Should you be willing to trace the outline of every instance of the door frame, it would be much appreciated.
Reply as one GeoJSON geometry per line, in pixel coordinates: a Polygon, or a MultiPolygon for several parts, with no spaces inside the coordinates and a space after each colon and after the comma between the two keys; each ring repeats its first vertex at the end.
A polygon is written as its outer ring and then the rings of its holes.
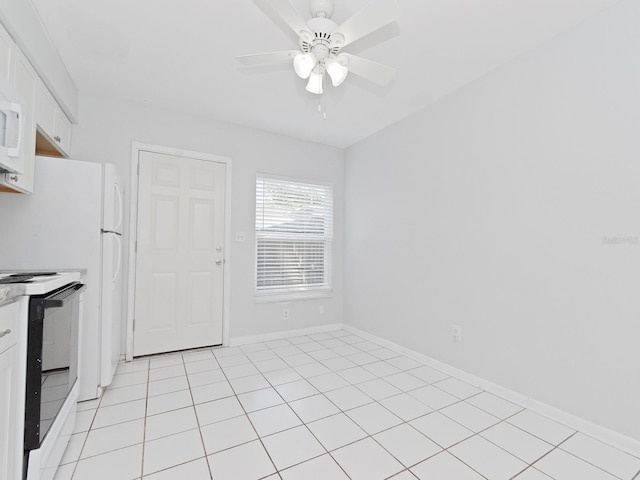
{"type": "Polygon", "coordinates": [[[128,256],[129,266],[128,271],[126,340],[125,355],[126,361],[131,361],[133,356],[135,301],[135,290],[137,254],[136,250],[138,213],[139,155],[141,151],[185,157],[224,164],[225,168],[225,218],[224,225],[225,231],[224,240],[225,244],[223,284],[223,308],[222,337],[224,346],[228,346],[229,340],[230,273],[231,267],[230,257],[231,237],[231,176],[232,160],[228,157],[159,145],[146,144],[134,141],[132,145],[131,157],[130,206],[128,256]]]}

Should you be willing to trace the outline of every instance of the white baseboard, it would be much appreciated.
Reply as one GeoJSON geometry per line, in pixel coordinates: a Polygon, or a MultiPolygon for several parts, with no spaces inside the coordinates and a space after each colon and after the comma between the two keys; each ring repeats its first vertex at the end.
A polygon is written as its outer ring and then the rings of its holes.
{"type": "Polygon", "coordinates": [[[531,398],[439,361],[392,342],[359,329],[345,324],[341,327],[347,331],[385,347],[475,386],[558,422],[637,457],[640,457],[640,441],[624,435],[566,412],[557,408],[531,398]]]}
{"type": "Polygon", "coordinates": [[[264,334],[251,335],[235,337],[231,338],[229,342],[229,346],[238,346],[247,344],[264,342],[306,335],[321,333],[343,329],[343,324],[339,323],[331,324],[301,329],[275,332],[264,334]]]}

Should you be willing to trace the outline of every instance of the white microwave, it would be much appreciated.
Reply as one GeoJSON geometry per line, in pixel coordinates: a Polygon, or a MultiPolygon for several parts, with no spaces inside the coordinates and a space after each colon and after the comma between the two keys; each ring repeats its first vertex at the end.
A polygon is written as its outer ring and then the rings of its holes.
{"type": "Polygon", "coordinates": [[[0,77],[0,172],[22,173],[23,165],[20,151],[23,123],[20,101],[13,88],[5,79],[0,77]]]}

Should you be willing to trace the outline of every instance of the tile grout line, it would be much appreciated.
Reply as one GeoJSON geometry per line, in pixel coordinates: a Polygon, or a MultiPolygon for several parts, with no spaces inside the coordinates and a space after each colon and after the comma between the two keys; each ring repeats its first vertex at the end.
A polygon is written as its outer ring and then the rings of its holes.
{"type": "MultiPolygon", "coordinates": [[[[102,405],[104,394],[108,389],[110,387],[105,387],[104,391],[100,397],[96,399],[88,400],[89,401],[93,401],[97,400],[98,404],[95,409],[94,415],[88,430],[84,432],[78,432],[71,435],[82,433],[86,433],[83,445],[78,456],[78,459],[74,462],[69,463],[74,463],[74,467],[71,478],[73,478],[77,472],[78,465],[81,461],[86,460],[97,457],[104,454],[114,452],[130,447],[130,446],[121,447],[116,449],[104,452],[99,453],[85,458],[81,458],[82,452],[86,446],[88,440],[89,434],[93,431],[99,430],[101,428],[105,428],[112,425],[108,425],[104,427],[97,428],[93,428],[93,423],[94,423],[100,408],[105,408],[114,405],[102,405]]],[[[92,409],[82,410],[85,411],[94,410],[92,409]]],[[[122,403],[129,403],[127,402],[119,402],[122,403]]]]}
{"type": "MultiPolygon", "coordinates": [[[[190,391],[191,387],[190,386],[186,389],[172,392],[167,392],[166,394],[175,393],[189,390],[189,394],[192,402],[190,406],[184,406],[161,412],[149,416],[157,416],[185,409],[192,408],[194,409],[194,415],[198,424],[196,428],[189,429],[174,433],[168,434],[148,441],[152,441],[159,440],[174,435],[191,431],[196,429],[200,430],[199,420],[195,411],[195,405],[190,391]]],[[[209,474],[211,478],[211,474],[203,441],[200,431],[201,440],[203,443],[203,449],[204,455],[201,457],[194,458],[181,463],[172,465],[157,471],[151,472],[147,476],[166,471],[176,467],[184,465],[203,458],[207,461],[207,467],[209,470],[209,474]]],[[[185,375],[188,385],[189,383],[188,378],[188,374],[186,371],[186,363],[181,353],[171,352],[171,355],[180,356],[181,360],[181,365],[185,371],[185,375]]],[[[191,349],[188,351],[207,351],[211,347],[205,347],[200,349],[191,349]]],[[[160,367],[155,368],[157,369],[168,368],[178,366],[178,364],[160,367]]],[[[179,378],[177,377],[172,377],[161,379],[155,381],[165,380],[171,378],[179,378]]],[[[156,396],[164,395],[164,394],[160,394],[156,396]]],[[[149,399],[154,397],[148,397],[149,399]]]]}
{"type": "MultiPolygon", "coordinates": [[[[143,400],[145,400],[145,412],[144,416],[139,419],[143,420],[143,440],[141,444],[143,449],[142,465],[141,467],[144,471],[144,453],[146,446],[147,439],[146,438],[146,421],[149,416],[156,416],[190,407],[182,407],[171,410],[165,412],[161,412],[153,415],[147,415],[148,402],[149,398],[153,398],[154,396],[149,397],[148,393],[149,383],[154,382],[150,380],[150,373],[153,369],[149,367],[148,373],[147,390],[147,397],[143,400]]],[[[178,464],[150,473],[145,476],[147,476],[176,467],[176,466],[183,465],[194,460],[189,460],[189,461],[178,464]]],[[[160,439],[169,437],[178,433],[183,433],[190,430],[195,430],[193,429],[183,431],[161,436],[148,441],[160,440],[160,439]]],[[[134,402],[139,400],[130,400],[128,401],[122,402],[106,406],[108,407],[125,404],[134,402]]],[[[119,422],[99,428],[107,428],[111,426],[129,422],[130,421],[135,421],[133,420],[128,420],[123,422],[119,422]]],[[[122,450],[139,444],[134,444],[136,445],[127,446],[119,448],[114,451],[122,450]]],[[[180,355],[182,362],[182,358],[181,354],[177,354],[173,351],[170,355],[180,355]]],[[[108,452],[104,452],[93,457],[98,456],[108,452]]],[[[139,478],[144,478],[145,474],[139,478]]],[[[178,366],[177,364],[171,366],[178,366]]],[[[167,368],[165,367],[158,367],[161,368],[167,368]]],[[[171,378],[177,378],[176,376],[171,378]]],[[[141,385],[140,383],[135,385],[141,385]]],[[[135,386],[134,384],[129,386],[135,386]]],[[[126,388],[124,387],[118,387],[121,388],[126,388]]],[[[174,392],[168,392],[171,393],[176,393],[174,392]]]]}
{"type": "MultiPolygon", "coordinates": [[[[374,436],[374,434],[370,434],[360,425],[353,419],[344,411],[334,403],[335,406],[339,409],[341,413],[345,415],[367,434],[367,435],[368,436],[364,438],[369,438],[373,441],[400,464],[400,465],[405,468],[399,472],[397,472],[386,478],[388,479],[385,480],[391,479],[404,472],[407,472],[414,477],[417,477],[409,469],[413,467],[408,467],[403,464],[396,456],[380,443],[374,436]]],[[[430,439],[425,435],[418,431],[411,425],[406,421],[399,417],[389,410],[387,409],[391,414],[395,416],[401,420],[403,420],[403,423],[390,427],[375,434],[376,435],[392,429],[405,424],[412,428],[413,428],[421,435],[425,436],[428,440],[433,441],[430,439]]],[[[385,406],[381,404],[376,400],[370,397],[370,395],[365,392],[361,389],[357,387],[357,384],[351,384],[351,382],[349,382],[352,386],[356,387],[356,389],[360,391],[365,395],[372,399],[374,403],[379,404],[382,408],[386,408],[385,406]]],[[[385,381],[383,377],[380,377],[376,375],[376,379],[382,380],[384,382],[396,388],[402,392],[398,395],[405,393],[409,393],[385,381]]],[[[360,441],[364,440],[364,439],[360,439],[343,446],[340,447],[334,450],[335,451],[346,447],[350,445],[352,445],[360,441]]],[[[438,452],[438,453],[424,459],[417,463],[422,463],[422,461],[425,461],[442,452],[438,452]]],[[[406,370],[401,370],[400,372],[396,372],[399,373],[406,372],[406,370]]],[[[339,375],[338,371],[337,371],[332,372],[336,374],[339,376],[339,375]]],[[[362,368],[362,365],[361,365],[357,365],[357,366],[362,368]]],[[[365,383],[366,383],[366,381],[364,382],[360,382],[360,384],[365,383]]],[[[385,361],[386,363],[386,360],[379,360],[381,361],[385,361]]],[[[333,403],[330,398],[329,401],[333,403]]],[[[362,406],[365,406],[370,404],[366,404],[362,406]]],[[[428,408],[432,408],[431,407],[427,405],[428,408]]],[[[355,407],[354,409],[357,408],[361,408],[359,407],[355,407]]],[[[378,363],[376,362],[370,362],[373,363],[378,363]]],[[[384,397],[387,398],[391,398],[389,397],[384,397]]],[[[366,363],[363,365],[367,365],[366,363]]],[[[417,388],[421,388],[423,387],[419,387],[417,388]]],[[[338,463],[337,460],[336,463],[338,463]]]]}
{"type": "Polygon", "coordinates": [[[576,431],[574,434],[573,434],[569,437],[561,442],[557,445],[554,445],[554,448],[553,448],[548,452],[543,455],[529,466],[528,468],[531,468],[537,471],[539,471],[548,476],[552,479],[552,477],[541,470],[538,470],[534,465],[544,458],[548,456],[555,451],[559,449],[559,445],[560,445],[577,433],[576,431]]]}
{"type": "Polygon", "coordinates": [[[575,436],[576,436],[582,433],[576,430],[572,435],[568,437],[557,445],[556,449],[563,450],[561,451],[570,455],[579,460],[583,461],[591,466],[616,478],[622,480],[619,476],[614,474],[595,464],[590,461],[573,454],[573,453],[562,448],[562,445],[568,441],[575,436]]]}
{"type": "MultiPolygon", "coordinates": [[[[289,403],[275,387],[268,378],[265,377],[263,372],[260,372],[261,374],[271,386],[271,387],[289,408],[302,424],[279,432],[275,432],[273,435],[296,428],[303,425],[306,429],[313,437],[318,443],[325,451],[323,454],[316,456],[294,465],[289,466],[282,470],[286,470],[292,468],[303,463],[320,457],[326,454],[328,454],[332,459],[345,474],[348,479],[351,480],[351,478],[339,463],[335,459],[322,443],[309,428],[307,425],[293,408],[289,404],[289,403]]],[[[244,410],[246,415],[254,430],[260,439],[262,438],[258,433],[243,405],[238,399],[239,402],[244,410]]],[[[288,364],[285,359],[272,352],[279,358],[287,364],[291,368],[295,371],[295,369],[288,364]]],[[[254,367],[259,370],[255,364],[252,359],[247,356],[247,357],[254,367]]],[[[272,464],[273,462],[275,467],[278,474],[281,477],[280,471],[281,472],[272,460],[272,464]]],[[[271,459],[269,453],[263,443],[265,450],[271,459]]],[[[296,346],[290,342],[287,342],[294,346],[296,346]]],[[[268,346],[267,344],[267,348],[271,348],[268,346]]],[[[305,398],[310,398],[308,397],[302,397],[305,398]]],[[[306,380],[308,379],[302,377],[306,380]]],[[[266,408],[271,408],[270,406],[266,408]]],[[[289,382],[292,383],[294,382],[289,382]]],[[[232,388],[233,390],[233,385],[232,388]]]]}
{"type": "MultiPolygon", "coordinates": [[[[234,393],[233,395],[243,411],[246,418],[249,422],[262,446],[263,449],[267,455],[270,461],[274,468],[277,475],[281,480],[281,475],[279,474],[279,470],[269,452],[264,444],[261,437],[252,421],[247,412],[244,406],[238,397],[236,391],[226,373],[223,368],[220,364],[216,355],[213,350],[212,353],[216,359],[216,361],[220,367],[220,369],[225,377],[227,382],[234,393]]],[[[259,371],[251,359],[247,355],[247,358],[252,366],[259,371]]],[[[267,475],[260,478],[267,478],[273,474],[269,474],[267,475]]],[[[243,445],[251,442],[256,440],[251,440],[240,445],[243,445]]],[[[240,446],[236,445],[231,447],[226,450],[240,446]]],[[[280,394],[276,389],[276,393],[280,394]]],[[[268,382],[266,378],[264,379],[268,382]]],[[[264,377],[264,375],[260,374],[264,377]]]]}
{"type": "Polygon", "coordinates": [[[144,414],[143,429],[142,448],[142,452],[140,470],[140,479],[144,479],[144,461],[145,457],[146,437],[146,432],[147,412],[149,397],[149,387],[151,371],[151,361],[148,359],[147,379],[146,386],[146,393],[144,414]]]}
{"type": "MultiPolygon", "coordinates": [[[[98,400],[98,404],[96,407],[93,419],[87,431],[81,448],[79,454],[78,452],[78,457],[74,463],[73,471],[70,478],[73,479],[79,464],[81,460],[82,453],[86,445],[89,435],[91,431],[91,426],[92,426],[99,409],[102,402],[102,395],[98,400]]],[[[77,415],[77,410],[76,413],[77,415]]]]}
{"type": "MultiPolygon", "coordinates": [[[[182,358],[183,364],[185,371],[185,375],[189,389],[189,394],[191,398],[192,406],[197,425],[205,459],[209,473],[210,480],[214,479],[213,478],[213,474],[211,466],[207,452],[202,431],[202,427],[200,423],[200,419],[197,413],[195,401],[193,395],[185,360],[183,355],[182,358]]],[[[221,367],[218,361],[213,352],[211,348],[210,352],[216,363],[220,367],[221,367]]]]}

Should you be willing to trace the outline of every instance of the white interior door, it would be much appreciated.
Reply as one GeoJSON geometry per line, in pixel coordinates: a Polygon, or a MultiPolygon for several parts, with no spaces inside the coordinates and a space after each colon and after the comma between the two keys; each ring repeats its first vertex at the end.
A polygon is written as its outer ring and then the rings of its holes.
{"type": "Polygon", "coordinates": [[[134,330],[134,356],[221,344],[223,315],[225,164],[164,154],[140,151],[139,159],[137,242],[134,330]]]}

